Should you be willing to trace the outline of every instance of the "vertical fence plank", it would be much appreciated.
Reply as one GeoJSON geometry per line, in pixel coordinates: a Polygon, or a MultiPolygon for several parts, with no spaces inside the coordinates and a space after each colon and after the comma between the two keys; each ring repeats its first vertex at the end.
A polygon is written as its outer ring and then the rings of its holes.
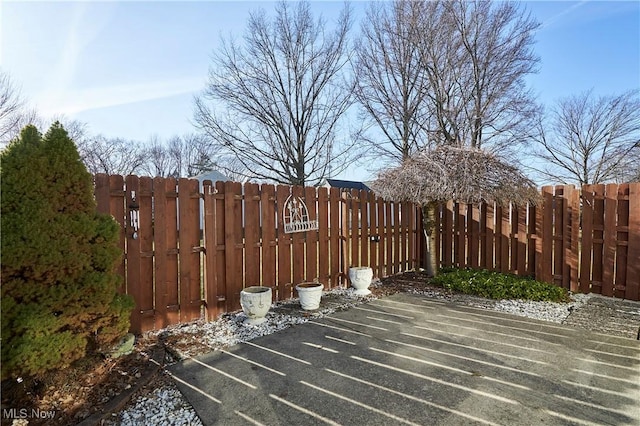
{"type": "Polygon", "coordinates": [[[537,257],[537,241],[538,237],[537,230],[537,215],[536,211],[537,209],[535,205],[529,203],[525,208],[527,212],[527,258],[526,275],[531,277],[535,276],[537,257]]]}
{"type": "MultiPolygon", "coordinates": [[[[215,193],[213,185],[210,180],[205,180],[203,184],[204,203],[203,220],[204,229],[203,236],[205,251],[204,265],[205,273],[205,295],[206,319],[213,322],[218,316],[218,293],[216,269],[217,244],[216,240],[215,193]]],[[[158,208],[161,203],[166,203],[166,197],[163,190],[162,197],[158,190],[160,177],[153,180],[156,188],[156,213],[165,215],[166,204],[162,211],[158,211],[158,208]]],[[[156,247],[159,248],[159,242],[156,238],[156,247]]],[[[165,226],[164,219],[158,226],[162,225],[165,226]]],[[[157,263],[157,271],[164,268],[159,268],[157,263]]],[[[157,282],[157,290],[160,283],[157,282]]],[[[166,270],[164,274],[166,277],[166,270]]]]}
{"type": "Polygon", "coordinates": [[[119,239],[118,246],[123,255],[117,269],[118,275],[122,277],[121,281],[118,286],[118,292],[122,294],[126,293],[125,269],[126,255],[125,229],[124,218],[124,195],[123,188],[124,184],[122,176],[110,176],[106,174],[99,174],[95,176],[95,195],[97,206],[97,212],[112,216],[119,225],[119,239]]]}
{"type": "Polygon", "coordinates": [[[568,289],[568,278],[565,269],[565,254],[566,250],[565,245],[565,231],[567,217],[566,210],[566,206],[564,196],[564,188],[560,186],[556,186],[554,200],[554,217],[553,221],[554,225],[553,235],[554,244],[553,257],[554,261],[553,268],[553,274],[554,284],[568,289]]]}
{"type": "Polygon", "coordinates": [[[167,327],[170,323],[168,317],[167,302],[166,298],[167,294],[167,280],[168,276],[167,263],[167,197],[165,185],[165,179],[161,177],[157,177],[153,179],[154,199],[154,216],[153,221],[155,261],[154,269],[155,281],[156,324],[158,328],[162,328],[167,327]]]}
{"type": "Polygon", "coordinates": [[[232,310],[240,309],[240,292],[243,288],[242,242],[242,220],[243,216],[241,195],[242,191],[241,184],[234,182],[225,182],[224,204],[225,214],[224,232],[225,250],[225,272],[227,309],[232,310]]]}
{"type": "Polygon", "coordinates": [[[456,225],[457,233],[457,240],[456,238],[457,246],[457,265],[459,268],[463,268],[467,266],[466,255],[466,204],[456,203],[457,215],[456,225]]]}
{"type": "Polygon", "coordinates": [[[201,299],[200,288],[200,253],[198,249],[200,245],[199,214],[199,184],[198,180],[181,178],[178,183],[179,227],[179,252],[180,288],[180,318],[183,323],[196,319],[200,316],[201,299]]]}
{"type": "Polygon", "coordinates": [[[393,207],[393,202],[385,202],[385,215],[386,219],[385,224],[386,235],[385,242],[385,271],[384,275],[387,276],[394,274],[393,265],[393,215],[392,211],[393,207]]]}
{"type": "Polygon", "coordinates": [[[410,270],[416,270],[418,266],[416,258],[416,244],[417,238],[416,231],[417,227],[416,216],[416,206],[412,204],[407,204],[408,228],[407,230],[408,236],[407,268],[410,270]]]}
{"type": "Polygon", "coordinates": [[[510,211],[511,207],[509,203],[501,207],[501,233],[500,237],[501,243],[500,251],[501,261],[501,272],[508,273],[511,269],[510,252],[511,254],[510,245],[511,226],[510,219],[510,211]]]}
{"type": "Polygon", "coordinates": [[[263,184],[261,188],[260,198],[261,210],[261,238],[262,260],[262,285],[272,289],[272,298],[277,301],[278,290],[276,276],[276,229],[275,186],[268,184],[263,184]]]}
{"type": "Polygon", "coordinates": [[[628,262],[628,246],[630,229],[629,228],[629,184],[619,184],[617,192],[617,238],[615,262],[615,266],[614,297],[624,297],[626,292],[627,274],[626,266],[628,262]]]}
{"type": "MultiPolygon", "coordinates": [[[[310,230],[302,234],[306,239],[306,256],[305,281],[313,281],[318,280],[318,230],[310,230]]],[[[305,187],[304,192],[305,202],[307,206],[309,215],[309,220],[318,220],[317,207],[317,192],[315,187],[305,187]]]]}
{"type": "Polygon", "coordinates": [[[369,200],[370,191],[366,190],[359,190],[360,206],[360,240],[361,254],[359,266],[370,266],[370,237],[369,239],[370,231],[370,223],[369,200]]]}
{"type": "Polygon", "coordinates": [[[115,175],[109,176],[110,198],[110,209],[111,214],[120,225],[119,242],[119,246],[124,254],[121,262],[116,271],[123,277],[122,283],[119,289],[119,293],[126,293],[128,280],[126,272],[127,244],[126,230],[127,228],[125,215],[127,214],[125,207],[126,204],[125,183],[123,176],[115,175]]]}
{"type": "Polygon", "coordinates": [[[333,187],[329,189],[329,223],[330,227],[329,232],[330,271],[329,273],[330,285],[332,287],[340,286],[341,281],[341,264],[343,245],[342,239],[343,235],[341,228],[342,224],[341,217],[342,213],[342,207],[340,190],[333,187]]]}
{"type": "Polygon", "coordinates": [[[605,185],[593,185],[594,193],[593,226],[593,261],[592,278],[591,291],[594,293],[602,294],[603,274],[604,231],[605,229],[604,225],[605,221],[604,214],[604,203],[605,185]]]}
{"type": "Polygon", "coordinates": [[[514,204],[514,210],[518,210],[517,233],[517,243],[518,247],[517,252],[517,274],[524,277],[527,273],[526,261],[527,263],[527,243],[528,239],[527,232],[527,205],[515,206],[514,204]]]}
{"type": "Polygon", "coordinates": [[[553,254],[554,244],[553,233],[554,229],[553,224],[553,209],[554,205],[553,192],[553,187],[549,186],[544,186],[542,190],[543,201],[542,216],[542,258],[541,262],[542,266],[542,273],[540,277],[541,281],[549,283],[554,283],[553,270],[553,254]]]}
{"type": "Polygon", "coordinates": [[[425,261],[427,250],[427,244],[425,231],[424,216],[424,207],[420,206],[415,206],[416,228],[416,268],[423,268],[427,266],[425,261]]]}
{"type": "Polygon", "coordinates": [[[568,247],[568,253],[565,254],[568,263],[569,289],[574,292],[578,290],[578,265],[580,224],[580,191],[571,185],[568,191],[564,192],[567,199],[568,216],[569,220],[568,227],[568,236],[569,240],[568,247]]]}
{"type": "Polygon", "coordinates": [[[629,233],[627,253],[626,279],[625,292],[625,298],[636,301],[640,300],[640,262],[637,260],[640,259],[640,182],[630,183],[629,190],[629,223],[628,225],[629,233]]]}
{"type": "Polygon", "coordinates": [[[290,188],[279,184],[276,188],[278,235],[277,233],[278,263],[278,300],[285,300],[293,297],[291,259],[291,234],[284,233],[283,213],[285,208],[285,203],[290,194],[290,188]]]}
{"type": "Polygon", "coordinates": [[[99,213],[111,215],[110,208],[110,195],[109,176],[106,174],[97,174],[94,178],[94,193],[96,201],[96,208],[99,213]]]}
{"type": "Polygon", "coordinates": [[[243,216],[244,222],[244,265],[245,287],[261,285],[261,281],[260,232],[260,189],[258,185],[254,183],[244,183],[244,190],[243,216]]]}
{"type": "Polygon", "coordinates": [[[490,269],[487,265],[488,261],[486,248],[488,235],[487,230],[487,203],[482,202],[479,207],[479,267],[485,269],[490,269]]]}
{"type": "Polygon", "coordinates": [[[131,314],[131,328],[134,333],[138,334],[142,332],[141,305],[142,290],[140,283],[140,242],[139,238],[134,238],[134,231],[131,222],[131,218],[137,209],[139,192],[139,177],[130,175],[125,178],[126,184],[126,196],[125,225],[127,245],[127,269],[126,273],[127,281],[127,293],[133,297],[135,301],[135,307],[131,314]]]}
{"type": "Polygon", "coordinates": [[[350,229],[350,253],[351,253],[348,264],[350,266],[360,266],[360,240],[359,236],[360,226],[360,199],[358,190],[352,189],[348,194],[350,212],[351,214],[349,231],[350,229]]]}
{"type": "Polygon", "coordinates": [[[144,331],[153,330],[155,323],[154,318],[155,314],[154,307],[154,247],[152,199],[153,195],[153,182],[151,178],[147,177],[139,177],[139,228],[138,237],[140,240],[140,289],[139,294],[140,298],[141,328],[144,331]]]}
{"type": "Polygon", "coordinates": [[[543,236],[543,220],[544,200],[542,203],[538,204],[535,209],[535,231],[536,235],[535,246],[536,256],[534,276],[536,280],[543,281],[544,274],[543,261],[543,243],[544,245],[543,236]]]}
{"type": "Polygon", "coordinates": [[[479,251],[480,243],[479,245],[480,223],[480,213],[477,205],[469,204],[467,211],[467,217],[470,222],[468,237],[469,256],[468,261],[468,265],[473,268],[478,268],[479,264],[479,251]]]}
{"type": "Polygon", "coordinates": [[[385,203],[381,198],[377,198],[377,233],[379,240],[377,244],[378,251],[378,255],[377,266],[378,268],[377,275],[380,279],[386,275],[385,264],[386,255],[385,250],[386,245],[385,230],[385,203]]]}
{"type": "MultiPolygon", "coordinates": [[[[409,270],[408,263],[408,246],[409,220],[409,210],[411,206],[409,203],[403,202],[400,206],[401,209],[400,212],[401,217],[400,218],[401,229],[400,234],[400,249],[399,254],[400,256],[399,271],[402,272],[409,270]]],[[[438,240],[440,237],[439,233],[437,233],[438,240]]],[[[439,260],[442,257],[438,256],[439,260]]]]}
{"type": "Polygon", "coordinates": [[[495,219],[494,237],[495,241],[495,271],[502,271],[502,246],[503,224],[502,220],[503,210],[503,206],[496,203],[494,211],[495,219]]]}
{"type": "Polygon", "coordinates": [[[401,207],[401,203],[395,201],[393,204],[393,262],[392,267],[393,273],[400,272],[400,243],[401,221],[401,213],[400,211],[401,207]]]}
{"type": "MultiPolygon", "coordinates": [[[[305,281],[305,239],[304,233],[300,232],[291,233],[292,248],[291,246],[293,269],[293,279],[292,283],[294,286],[305,281]]],[[[295,198],[302,199],[304,195],[304,188],[300,186],[292,186],[292,197],[295,198]]]]}
{"type": "Polygon", "coordinates": [[[429,207],[434,210],[433,237],[435,241],[435,251],[436,265],[434,265],[435,269],[441,267],[442,263],[443,256],[442,249],[442,238],[443,226],[442,211],[442,207],[440,203],[437,203],[429,207]]]}
{"type": "Polygon", "coordinates": [[[167,281],[165,300],[167,304],[167,319],[172,324],[180,322],[179,277],[178,248],[178,204],[177,181],[173,178],[168,178],[165,180],[166,200],[166,235],[167,255],[166,259],[167,263],[166,267],[167,281]]]}
{"type": "Polygon", "coordinates": [[[616,217],[617,197],[617,184],[607,184],[605,188],[604,213],[604,235],[603,258],[603,275],[602,294],[605,296],[614,296],[615,270],[615,260],[617,229],[616,217]]]}
{"type": "Polygon", "coordinates": [[[226,219],[226,210],[225,206],[226,196],[226,183],[218,180],[215,184],[215,207],[216,261],[215,270],[216,274],[218,301],[218,308],[223,312],[227,312],[231,310],[230,306],[229,292],[227,289],[227,279],[226,260],[227,256],[225,231],[226,219]]]}
{"type": "Polygon", "coordinates": [[[495,203],[486,204],[485,237],[485,245],[484,250],[486,262],[485,267],[490,270],[494,270],[496,267],[494,254],[495,240],[495,203]]]}
{"type": "Polygon", "coordinates": [[[454,226],[453,219],[454,221],[453,202],[449,201],[443,205],[443,224],[442,247],[443,254],[442,261],[442,267],[453,267],[453,262],[452,254],[453,246],[454,226]]]}
{"type": "Polygon", "coordinates": [[[330,224],[329,215],[329,195],[326,187],[318,187],[318,223],[319,227],[318,236],[318,281],[324,284],[325,288],[330,288],[330,274],[329,266],[330,252],[329,247],[330,243],[329,238],[329,228],[330,224]]]}
{"type": "Polygon", "coordinates": [[[377,266],[378,266],[378,243],[376,240],[378,233],[377,210],[377,203],[376,198],[373,192],[368,191],[368,200],[369,222],[368,234],[369,254],[369,265],[372,269],[374,277],[378,276],[377,266]]]}
{"type": "Polygon", "coordinates": [[[517,273],[518,265],[518,258],[519,244],[518,239],[519,231],[518,227],[519,223],[519,210],[515,204],[511,204],[510,208],[511,212],[510,229],[510,262],[509,273],[517,273]]]}
{"type": "Polygon", "coordinates": [[[582,187],[582,229],[580,267],[579,290],[582,293],[589,293],[591,286],[591,267],[593,239],[593,219],[594,199],[592,186],[588,185],[582,187]]]}

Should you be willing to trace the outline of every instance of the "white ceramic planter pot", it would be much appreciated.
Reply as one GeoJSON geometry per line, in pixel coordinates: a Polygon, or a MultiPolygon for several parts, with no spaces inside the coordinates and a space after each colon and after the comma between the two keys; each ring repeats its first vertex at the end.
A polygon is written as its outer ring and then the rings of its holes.
{"type": "Polygon", "coordinates": [[[296,289],[299,297],[302,309],[307,310],[313,310],[318,309],[321,299],[323,288],[324,288],[322,283],[314,282],[307,282],[296,285],[296,289]]]}
{"type": "Polygon", "coordinates": [[[368,267],[353,267],[349,269],[349,277],[352,287],[355,288],[355,294],[360,295],[368,295],[372,293],[368,288],[372,281],[373,277],[373,272],[372,268],[368,267]]]}
{"type": "Polygon", "coordinates": [[[266,320],[265,317],[271,305],[272,299],[272,291],[270,287],[256,286],[251,286],[242,290],[240,294],[240,302],[243,310],[247,318],[244,322],[251,325],[260,324],[266,320]]]}

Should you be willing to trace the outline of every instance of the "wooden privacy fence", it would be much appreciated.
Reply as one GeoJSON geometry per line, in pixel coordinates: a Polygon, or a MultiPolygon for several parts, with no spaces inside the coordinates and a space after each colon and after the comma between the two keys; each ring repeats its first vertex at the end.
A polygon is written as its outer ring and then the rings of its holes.
{"type": "Polygon", "coordinates": [[[200,318],[215,319],[219,314],[240,309],[240,291],[246,286],[259,285],[271,287],[274,301],[294,297],[294,285],[306,281],[320,281],[328,288],[346,284],[348,267],[362,265],[371,266],[378,277],[416,268],[422,256],[423,243],[419,210],[413,204],[384,202],[367,191],[290,186],[229,182],[204,182],[202,188],[197,180],[109,175],[95,175],[95,193],[99,211],[111,214],[121,225],[120,244],[125,256],[118,270],[123,279],[120,291],[134,296],[136,305],[131,317],[131,330],[138,333],[200,318]],[[317,220],[318,229],[285,234],[283,213],[290,196],[307,206],[309,218],[317,220]]]}
{"type": "Polygon", "coordinates": [[[640,301],[640,182],[629,184],[588,185],[579,190],[572,186],[542,187],[542,202],[536,206],[501,206],[489,204],[475,206],[450,202],[439,209],[436,239],[441,266],[482,268],[535,277],[540,280],[558,285],[573,291],[589,292],[640,301]]]}

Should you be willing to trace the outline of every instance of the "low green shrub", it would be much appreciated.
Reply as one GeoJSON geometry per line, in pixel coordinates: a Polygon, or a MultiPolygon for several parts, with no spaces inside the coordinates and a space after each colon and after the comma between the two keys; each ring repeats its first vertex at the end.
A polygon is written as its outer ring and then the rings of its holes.
{"type": "Polygon", "coordinates": [[[449,290],[494,299],[519,299],[537,301],[569,302],[568,290],[554,285],[515,275],[485,270],[461,269],[443,269],[440,274],[433,278],[431,283],[449,290]]]}

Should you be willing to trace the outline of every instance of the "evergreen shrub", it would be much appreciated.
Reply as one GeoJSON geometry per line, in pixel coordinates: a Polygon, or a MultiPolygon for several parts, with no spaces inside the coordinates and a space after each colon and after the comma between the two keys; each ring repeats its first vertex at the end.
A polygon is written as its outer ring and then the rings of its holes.
{"type": "Polygon", "coordinates": [[[536,301],[568,302],[569,298],[567,290],[552,284],[540,282],[528,277],[524,277],[487,270],[461,269],[450,268],[442,270],[440,274],[432,279],[431,283],[457,292],[495,299],[518,299],[536,301]]]}
{"type": "Polygon", "coordinates": [[[21,376],[39,376],[50,370],[63,368],[91,352],[107,349],[128,332],[130,312],[134,302],[128,297],[116,293],[120,278],[115,271],[122,254],[118,246],[118,225],[111,216],[98,214],[94,198],[92,177],[80,159],[76,146],[59,123],[55,123],[43,137],[34,126],[26,126],[1,154],[1,286],[2,379],[21,376]]]}

